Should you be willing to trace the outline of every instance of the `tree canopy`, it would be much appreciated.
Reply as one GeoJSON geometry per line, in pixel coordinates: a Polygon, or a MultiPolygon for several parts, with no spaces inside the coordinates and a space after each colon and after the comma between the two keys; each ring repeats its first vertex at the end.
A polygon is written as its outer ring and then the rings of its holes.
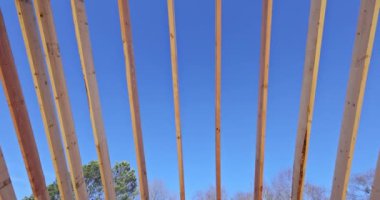
{"type": "MultiPolygon", "coordinates": [[[[137,188],[137,180],[135,175],[135,171],[131,168],[129,163],[124,161],[125,162],[116,163],[112,169],[115,188],[117,200],[131,200],[135,198],[138,193],[137,188]]],[[[104,200],[104,192],[102,186],[99,165],[98,161],[93,161],[83,166],[83,171],[88,194],[90,200],[104,200]]],[[[51,200],[61,200],[59,193],[58,186],[56,181],[47,186],[47,187],[51,200]]],[[[33,194],[31,196],[22,198],[24,200],[34,200],[33,194]]]]}

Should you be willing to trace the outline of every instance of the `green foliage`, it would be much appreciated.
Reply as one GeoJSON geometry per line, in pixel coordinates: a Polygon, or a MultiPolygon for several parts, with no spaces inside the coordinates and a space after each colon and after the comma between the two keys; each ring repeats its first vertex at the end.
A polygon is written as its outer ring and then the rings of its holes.
{"type": "MultiPolygon", "coordinates": [[[[47,186],[47,188],[50,198],[50,200],[60,200],[59,191],[58,186],[56,181],[53,182],[53,183],[47,186]]],[[[33,196],[34,195],[32,195],[28,197],[24,197],[23,200],[35,200],[33,196]]]]}
{"type": "MultiPolygon", "coordinates": [[[[112,170],[113,174],[114,181],[117,200],[131,200],[135,198],[137,194],[137,182],[135,174],[135,171],[131,168],[129,163],[124,161],[120,163],[116,163],[112,170]]],[[[83,166],[83,172],[87,189],[88,194],[90,200],[104,200],[104,194],[101,179],[99,167],[99,163],[97,161],[93,161],[83,166]]],[[[56,181],[55,181],[47,187],[50,196],[50,200],[60,200],[58,186],[56,181]]],[[[24,197],[23,200],[34,200],[33,195],[29,197],[24,197]]]]}
{"type": "Polygon", "coordinates": [[[47,186],[47,188],[50,198],[50,200],[59,200],[60,198],[59,192],[58,185],[56,181],[53,182],[53,183],[47,186]]]}
{"type": "Polygon", "coordinates": [[[90,199],[97,200],[104,199],[104,195],[102,185],[101,178],[98,161],[93,161],[83,166],[83,173],[85,178],[85,182],[87,187],[87,191],[90,199]]]}
{"type": "Polygon", "coordinates": [[[135,175],[135,171],[131,168],[129,163],[125,162],[120,162],[122,163],[116,163],[112,170],[114,179],[116,195],[117,196],[117,200],[132,200],[137,194],[137,180],[135,175]]]}

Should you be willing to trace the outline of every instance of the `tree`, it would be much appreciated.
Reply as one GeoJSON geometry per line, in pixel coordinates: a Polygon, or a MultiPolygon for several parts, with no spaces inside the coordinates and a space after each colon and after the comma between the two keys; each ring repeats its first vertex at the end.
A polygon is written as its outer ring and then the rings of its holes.
{"type": "Polygon", "coordinates": [[[266,186],[266,192],[264,192],[265,196],[264,197],[265,200],[281,200],[290,199],[291,195],[292,175],[292,171],[290,170],[286,170],[284,171],[279,173],[272,181],[271,185],[266,186]]]}
{"type": "Polygon", "coordinates": [[[328,198],[326,193],[326,189],[322,187],[318,186],[308,183],[306,183],[304,187],[304,200],[327,200],[328,198]]]}
{"type": "MultiPolygon", "coordinates": [[[[195,195],[193,199],[196,200],[216,200],[216,188],[214,187],[210,187],[208,190],[204,191],[198,191],[196,195],[195,195]]],[[[222,200],[227,200],[228,198],[228,196],[225,190],[222,187],[222,200]]]]}
{"type": "MultiPolygon", "coordinates": [[[[137,194],[137,182],[135,174],[135,171],[131,168],[129,163],[125,162],[116,163],[112,170],[115,186],[116,195],[118,200],[131,200],[135,198],[137,194]]],[[[98,161],[93,161],[88,164],[83,166],[83,171],[86,185],[88,194],[90,200],[104,200],[104,194],[102,186],[99,165],[98,161]]],[[[60,197],[57,183],[55,181],[47,187],[51,200],[60,200],[60,197]]],[[[29,197],[24,197],[23,200],[34,200],[33,195],[29,197]]]]}
{"type": "Polygon", "coordinates": [[[175,200],[177,199],[175,195],[171,194],[162,181],[155,181],[150,184],[149,185],[149,199],[152,200],[175,200]]]}
{"type": "Polygon", "coordinates": [[[232,200],[250,200],[254,199],[253,197],[253,193],[241,192],[237,192],[239,193],[236,193],[234,197],[233,196],[232,200]]]}
{"type": "Polygon", "coordinates": [[[352,175],[350,180],[347,192],[347,199],[350,200],[366,200],[370,198],[370,196],[372,185],[374,178],[374,172],[375,171],[371,170],[363,173],[354,174],[352,175]]]}
{"type": "Polygon", "coordinates": [[[117,196],[117,200],[131,200],[135,198],[138,193],[137,188],[137,180],[135,175],[135,171],[131,168],[129,163],[125,162],[120,162],[122,163],[116,163],[112,170],[114,179],[116,195],[117,196]]]}
{"type": "MultiPolygon", "coordinates": [[[[53,182],[53,183],[47,186],[47,188],[50,198],[50,200],[60,200],[60,198],[58,186],[56,181],[53,182]]],[[[24,197],[23,200],[34,200],[34,199],[33,195],[32,195],[28,197],[24,197]]]]}
{"type": "MultiPolygon", "coordinates": [[[[274,178],[271,184],[272,185],[265,186],[264,190],[263,199],[266,200],[287,200],[291,198],[292,176],[292,172],[291,170],[287,170],[282,172],[281,172],[278,176],[274,178]]],[[[307,200],[327,200],[326,189],[322,187],[306,182],[304,188],[304,199],[307,200]]]]}
{"type": "Polygon", "coordinates": [[[102,186],[100,171],[98,161],[92,161],[88,164],[83,166],[83,172],[86,186],[89,198],[94,200],[103,199],[104,199],[104,194],[102,186]]]}

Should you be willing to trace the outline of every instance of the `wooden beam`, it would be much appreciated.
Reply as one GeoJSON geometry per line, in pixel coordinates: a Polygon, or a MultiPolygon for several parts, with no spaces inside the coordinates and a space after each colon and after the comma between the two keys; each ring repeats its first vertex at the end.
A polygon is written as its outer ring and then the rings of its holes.
{"type": "Polygon", "coordinates": [[[215,0],[215,9],[216,7],[215,14],[215,148],[216,164],[215,162],[216,168],[216,196],[217,200],[221,200],[222,196],[221,175],[221,77],[222,43],[221,37],[222,31],[222,0],[215,0]]]}
{"type": "Polygon", "coordinates": [[[0,200],[17,200],[16,196],[8,171],[6,164],[1,148],[0,149],[0,200]]]}
{"type": "Polygon", "coordinates": [[[70,181],[70,176],[66,161],[61,135],[57,118],[56,118],[54,105],[52,95],[46,74],[45,64],[43,61],[42,50],[38,38],[38,32],[30,26],[36,27],[36,23],[34,17],[33,4],[29,1],[16,0],[15,2],[26,48],[35,88],[45,129],[46,136],[47,136],[52,159],[57,179],[58,186],[60,193],[61,199],[72,199],[73,197],[72,185],[70,181]]]}
{"type": "Polygon", "coordinates": [[[121,29],[124,52],[125,57],[126,69],[127,82],[129,97],[130,109],[133,131],[135,147],[137,160],[139,179],[140,196],[142,200],[148,200],[149,196],[146,167],[144,151],[142,133],[140,116],[138,94],[137,88],[137,84],[135,71],[135,65],[133,52],[132,35],[130,15],[129,4],[128,0],[118,0],[121,29]]]}
{"type": "Polygon", "coordinates": [[[217,200],[221,200],[222,196],[221,175],[221,58],[222,54],[221,50],[222,40],[221,42],[222,22],[222,0],[216,0],[215,23],[215,35],[216,40],[215,43],[216,52],[215,63],[216,63],[215,70],[215,128],[215,145],[216,167],[216,194],[217,200]]]}
{"type": "Polygon", "coordinates": [[[261,45],[260,56],[260,67],[258,107],[257,127],[256,148],[255,174],[254,199],[261,200],[263,191],[263,181],[264,161],[265,139],[266,118],[267,112],[267,105],[268,83],[269,60],[270,48],[271,27],[272,17],[272,0],[263,0],[262,3],[263,8],[262,13],[261,45]]]}
{"type": "Polygon", "coordinates": [[[12,118],[16,131],[16,133],[23,157],[31,185],[34,196],[37,200],[49,200],[49,196],[47,190],[44,176],[36,144],[31,125],[21,87],[13,57],[7,35],[6,30],[1,11],[0,12],[0,78],[2,81],[3,88],[5,93],[12,118]]]}
{"type": "Polygon", "coordinates": [[[105,192],[105,198],[109,200],[116,199],[115,189],[114,187],[113,178],[107,142],[102,116],[101,107],[95,71],[91,45],[85,6],[85,2],[82,0],[71,0],[72,11],[78,47],[86,88],[90,112],[93,131],[96,148],[100,165],[100,170],[103,188],[105,192]]]}
{"type": "MultiPolygon", "coordinates": [[[[74,189],[75,196],[79,199],[84,199],[81,197],[86,197],[86,187],[83,176],[81,158],[70,105],[59,49],[54,27],[52,15],[49,1],[42,1],[36,0],[34,3],[35,12],[38,20],[45,58],[53,93],[61,130],[64,141],[66,153],[68,160],[72,184],[74,189]]],[[[51,120],[51,116],[54,108],[51,104],[51,93],[47,88],[47,78],[45,65],[43,59],[42,49],[39,42],[37,26],[31,1],[16,0],[16,4],[19,14],[21,28],[27,49],[29,61],[31,63],[32,71],[38,70],[39,76],[33,78],[40,83],[46,84],[40,86],[40,92],[45,102],[45,115],[51,120]]]]}
{"type": "Polygon", "coordinates": [[[380,152],[379,154],[377,164],[374,180],[372,188],[371,193],[370,199],[372,200],[376,200],[380,199],[380,152]]]}
{"type": "Polygon", "coordinates": [[[379,11],[380,0],[362,0],[361,3],[359,18],[355,41],[349,80],[345,103],[344,114],[342,123],[338,150],[336,160],[331,199],[346,199],[346,192],[351,168],[352,160],[359,122],[362,105],[366,82],[368,71],[374,40],[379,11]]]}
{"type": "Polygon", "coordinates": [[[292,200],[301,200],[303,197],[303,192],[306,170],[306,166],[311,128],[313,114],[315,95],[321,48],[323,30],[324,24],[326,4],[326,0],[312,0],[309,17],[309,24],[307,41],[302,88],[297,135],[295,154],[293,170],[292,193],[292,200]]]}
{"type": "Polygon", "coordinates": [[[178,70],[177,51],[176,36],[175,19],[175,15],[174,0],[167,0],[168,8],[168,14],[169,24],[170,40],[171,56],[172,70],[173,92],[174,102],[175,116],[176,138],[177,145],[178,167],[179,172],[180,194],[180,199],[185,200],[185,195],[184,172],[183,160],[182,145],[182,138],[180,118],[179,88],[178,83],[178,70]]]}

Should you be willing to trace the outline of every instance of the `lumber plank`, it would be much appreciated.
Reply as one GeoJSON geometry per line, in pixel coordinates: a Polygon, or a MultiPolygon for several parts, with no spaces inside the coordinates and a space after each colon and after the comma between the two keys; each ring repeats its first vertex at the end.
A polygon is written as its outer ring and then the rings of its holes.
{"type": "Polygon", "coordinates": [[[185,200],[185,194],[184,171],[183,161],[182,144],[181,122],[180,117],[180,106],[178,76],[178,68],[177,51],[176,34],[175,19],[175,15],[174,0],[167,0],[168,8],[168,13],[170,41],[171,56],[172,70],[173,93],[174,103],[175,116],[176,138],[177,149],[178,163],[179,178],[180,192],[180,199],[185,200]]]}
{"type": "Polygon", "coordinates": [[[221,200],[222,193],[221,178],[221,58],[222,54],[221,50],[222,40],[221,42],[222,22],[222,0],[216,0],[215,3],[215,61],[215,158],[216,164],[215,162],[216,170],[216,196],[217,200],[221,200]]]}
{"type": "Polygon", "coordinates": [[[0,10],[0,77],[8,104],[18,140],[29,179],[35,199],[40,200],[49,200],[49,196],[46,187],[45,179],[42,168],[39,155],[29,117],[16,68],[3,19],[3,16],[0,10]]]}
{"type": "Polygon", "coordinates": [[[375,175],[373,184],[370,197],[370,200],[376,200],[380,199],[380,153],[379,153],[375,175]]]}
{"type": "Polygon", "coordinates": [[[1,148],[0,149],[0,200],[17,200],[16,196],[8,170],[1,148]]]}
{"type": "Polygon", "coordinates": [[[135,64],[133,52],[132,35],[130,13],[128,0],[118,0],[119,10],[121,29],[122,40],[123,44],[126,67],[126,73],[128,90],[130,107],[131,118],[134,138],[138,169],[140,194],[140,198],[143,200],[149,200],[149,195],[145,159],[143,141],[141,123],[139,105],[137,85],[135,64]]]}
{"type": "Polygon", "coordinates": [[[216,0],[215,9],[215,67],[215,141],[216,173],[216,196],[217,200],[221,200],[222,196],[221,175],[221,69],[222,43],[221,39],[222,25],[222,0],[216,0]]]}
{"type": "Polygon", "coordinates": [[[71,4],[79,53],[85,82],[90,112],[95,144],[96,144],[96,148],[100,165],[100,169],[103,188],[105,192],[105,198],[109,200],[115,199],[116,197],[111,166],[105,130],[102,117],[101,107],[96,76],[89,33],[88,26],[88,22],[85,7],[85,2],[82,0],[71,0],[71,4]]]}
{"type": "Polygon", "coordinates": [[[338,149],[337,154],[331,195],[331,199],[345,199],[348,182],[351,169],[352,160],[360,118],[362,105],[368,71],[374,40],[379,11],[380,0],[362,0],[361,3],[357,29],[356,34],[352,59],[344,109],[343,119],[341,129],[338,149]]]}
{"type": "Polygon", "coordinates": [[[46,68],[43,59],[42,50],[38,38],[38,32],[31,27],[36,27],[36,24],[34,16],[33,6],[30,1],[25,1],[15,0],[19,20],[25,44],[32,75],[36,94],[37,95],[44,126],[49,145],[52,160],[55,171],[58,186],[62,199],[73,199],[72,185],[64,151],[63,143],[61,137],[58,121],[55,114],[54,102],[46,74],[46,68]]]}
{"type": "Polygon", "coordinates": [[[264,161],[265,139],[266,120],[267,110],[268,81],[269,64],[270,48],[271,26],[272,20],[272,0],[262,0],[262,19],[261,38],[260,61],[259,85],[258,106],[257,128],[256,147],[255,172],[254,199],[261,200],[263,191],[263,181],[264,161]]]}
{"type": "MultiPolygon", "coordinates": [[[[41,68],[42,73],[42,69],[41,66],[45,66],[43,56],[45,56],[45,58],[48,74],[49,78],[52,88],[55,106],[65,147],[66,154],[70,171],[71,180],[73,187],[75,196],[80,199],[86,192],[86,187],[82,170],[82,165],[74,123],[68,95],[58,43],[53,20],[50,5],[50,1],[40,0],[35,0],[33,7],[31,1],[16,0],[16,5],[22,12],[20,18],[22,18],[21,23],[24,40],[27,48],[29,60],[35,63],[30,67],[37,68],[41,68]],[[42,47],[39,42],[38,33],[39,32],[42,43],[42,47]],[[42,49],[44,53],[40,55],[41,49],[42,49]],[[34,17],[34,13],[36,13],[36,18],[34,17]]],[[[39,78],[46,80],[45,76],[40,76],[39,78]]],[[[46,68],[43,69],[45,72],[46,68]]]]}
{"type": "Polygon", "coordinates": [[[306,165],[308,154],[309,144],[311,129],[317,80],[323,31],[326,6],[326,0],[312,0],[311,3],[309,18],[309,22],[304,70],[301,96],[299,116],[294,160],[292,184],[292,192],[291,196],[292,200],[301,200],[303,197],[303,193],[306,171],[306,165]]]}

